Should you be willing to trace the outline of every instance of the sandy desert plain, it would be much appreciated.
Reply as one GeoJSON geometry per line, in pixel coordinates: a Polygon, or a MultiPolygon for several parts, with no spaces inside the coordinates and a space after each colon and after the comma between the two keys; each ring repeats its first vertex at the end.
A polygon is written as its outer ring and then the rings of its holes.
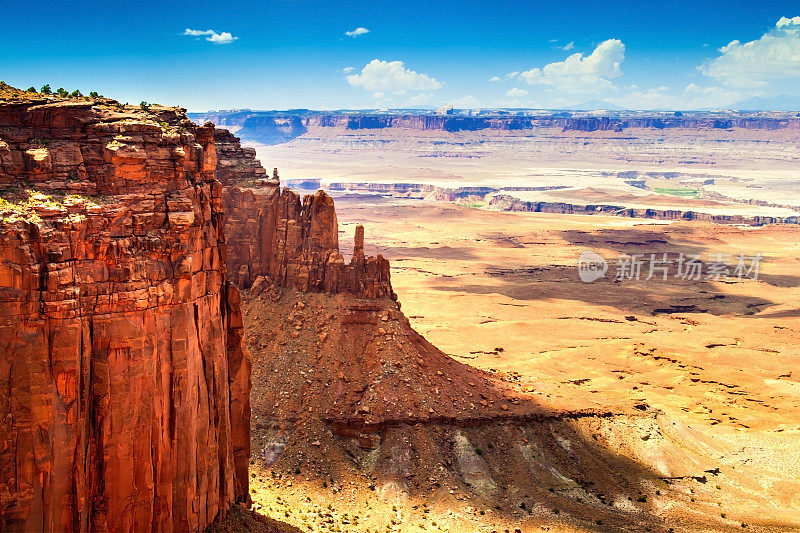
{"type": "MultiPolygon", "coordinates": [[[[489,203],[493,194],[514,194],[529,200],[586,203],[598,198],[618,204],[735,214],[793,216],[800,180],[797,131],[666,131],[642,129],[624,132],[461,132],[313,128],[291,142],[269,146],[251,143],[265,167],[279,166],[284,185],[326,187],[336,200],[342,247],[347,257],[356,223],[365,225],[367,254],[381,253],[391,261],[392,283],[411,326],[451,358],[487,373],[514,394],[510,411],[533,404],[548,416],[522,414],[468,425],[408,423],[380,430],[380,444],[357,446],[326,440],[313,422],[292,416],[294,430],[257,422],[280,417],[279,398],[261,388],[283,390],[285,395],[330,385],[330,371],[317,378],[313,361],[300,363],[284,338],[253,333],[247,336],[254,358],[253,500],[257,511],[307,530],[371,531],[698,530],[786,530],[800,527],[800,392],[796,369],[800,358],[800,227],[795,224],[749,225],[556,213],[509,212],[489,203]],[[736,255],[761,255],[758,278],[682,279],[676,272],[678,254],[701,256],[706,266],[720,253],[733,271],[736,255]],[[610,260],[606,276],[590,284],[580,281],[577,257],[588,249],[610,260]],[[642,279],[615,279],[615,260],[621,254],[643,254],[642,279]],[[648,255],[666,253],[672,262],[668,275],[646,280],[648,255]],[[480,194],[442,195],[442,189],[486,185],[480,194]],[[693,199],[655,191],[690,187],[697,189],[693,199]],[[303,383],[285,376],[302,368],[303,383]]],[[[251,294],[244,308],[250,331],[282,328],[280,313],[271,313],[251,294]]],[[[343,303],[315,295],[302,296],[316,315],[343,303]]],[[[326,325],[346,338],[348,325],[331,323],[326,325]]],[[[432,393],[431,381],[420,383],[419,395],[432,393]]]]}

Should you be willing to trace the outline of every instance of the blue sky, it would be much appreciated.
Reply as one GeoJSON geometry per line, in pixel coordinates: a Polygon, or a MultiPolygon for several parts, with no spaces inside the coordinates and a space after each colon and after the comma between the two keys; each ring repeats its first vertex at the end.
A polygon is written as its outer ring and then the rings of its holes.
{"type": "Polygon", "coordinates": [[[148,101],[185,106],[194,111],[225,108],[281,109],[300,107],[315,109],[436,106],[454,104],[458,107],[559,107],[597,100],[636,109],[721,107],[746,97],[800,94],[800,2],[739,1],[603,2],[562,0],[558,2],[442,1],[436,3],[413,0],[382,2],[293,1],[253,2],[162,2],[0,2],[0,79],[20,87],[49,83],[55,88],[94,90],[126,102],[148,101]]]}

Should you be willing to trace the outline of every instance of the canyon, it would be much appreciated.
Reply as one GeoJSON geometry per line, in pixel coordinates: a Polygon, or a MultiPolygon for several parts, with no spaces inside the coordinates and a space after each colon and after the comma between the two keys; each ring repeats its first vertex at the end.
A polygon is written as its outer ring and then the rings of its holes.
{"type": "Polygon", "coordinates": [[[311,191],[319,187],[335,195],[358,194],[442,200],[489,209],[576,214],[612,214],[616,216],[666,220],[703,220],[732,224],[797,223],[800,207],[792,200],[798,192],[795,171],[798,161],[796,144],[800,139],[797,118],[793,113],[724,111],[675,113],[641,112],[554,112],[523,110],[459,112],[450,116],[425,112],[407,113],[342,111],[320,112],[298,110],[290,113],[246,111],[192,115],[198,118],[210,117],[236,133],[263,160],[275,161],[289,177],[285,184],[311,191]],[[272,134],[288,120],[294,125],[279,138],[272,134]]]}
{"type": "Polygon", "coordinates": [[[267,180],[264,168],[227,131],[193,124],[179,108],[124,106],[114,101],[32,97],[20,92],[0,103],[0,153],[2,289],[3,375],[3,416],[0,525],[6,530],[202,530],[238,502],[249,503],[248,464],[250,453],[250,356],[244,342],[240,289],[267,282],[304,291],[346,292],[360,298],[393,298],[386,259],[363,255],[363,230],[359,249],[347,265],[339,252],[334,202],[322,192],[302,199],[290,190],[280,191],[277,175],[267,180]]]}
{"type": "MultiPolygon", "coordinates": [[[[329,144],[331,137],[297,139],[286,148],[249,145],[281,166],[301,168],[298,176],[280,180],[314,192],[321,187],[336,199],[339,233],[353,237],[340,242],[342,255],[369,253],[391,258],[392,297],[367,299],[348,291],[323,292],[265,282],[253,283],[243,305],[247,344],[254,355],[252,461],[254,509],[307,529],[496,531],[506,529],[740,530],[781,528],[797,523],[796,507],[782,487],[794,484],[786,453],[796,448],[796,429],[790,422],[797,406],[783,364],[792,360],[798,331],[792,308],[797,289],[792,258],[796,228],[725,212],[719,223],[676,216],[662,222],[644,212],[641,219],[615,219],[605,210],[586,218],[559,211],[524,212],[480,207],[493,187],[450,184],[455,178],[358,181],[361,146],[376,150],[368,137],[329,144]],[[604,253],[694,253],[699,250],[756,253],[764,242],[771,243],[765,281],[740,285],[643,282],[642,286],[580,282],[573,260],[588,245],[604,253]],[[752,379],[741,377],[745,359],[764,350],[775,354],[749,366],[752,379]],[[323,179],[312,177],[346,156],[356,156],[323,179]]],[[[714,177],[651,171],[610,173],[614,179],[710,179],[714,177]]],[[[533,193],[559,193],[559,186],[540,185],[533,193]]],[[[394,145],[405,142],[392,132],[382,138],[394,145]]],[[[377,149],[380,158],[391,158],[389,149],[377,149]]]]}
{"type": "Polygon", "coordinates": [[[797,505],[789,495],[796,470],[789,458],[797,448],[796,397],[790,367],[796,358],[796,210],[789,195],[797,136],[791,129],[630,129],[622,137],[611,131],[448,132],[397,127],[351,130],[341,125],[309,126],[304,134],[275,146],[244,140],[260,159],[273,162],[287,175],[281,182],[315,194],[320,187],[336,200],[342,255],[362,249],[361,231],[369,236],[363,250],[390,258],[393,298],[368,300],[259,283],[248,290],[244,308],[247,344],[254,357],[252,486],[255,510],[308,529],[496,531],[509,530],[778,530],[797,525],[797,505]],[[587,247],[609,257],[620,254],[766,254],[764,277],[756,282],[656,280],[581,282],[574,261],[587,247]],[[692,197],[671,196],[661,188],[698,188],[692,197]]]}
{"type": "Polygon", "coordinates": [[[0,101],[0,344],[0,443],[0,530],[318,531],[742,530],[775,530],[800,525],[796,499],[797,393],[791,370],[797,356],[797,228],[790,200],[770,194],[734,198],[678,198],[656,192],[663,185],[715,182],[775,185],[794,162],[794,121],[729,124],[662,119],[674,136],[660,140],[658,124],[627,122],[623,130],[649,130],[637,141],[615,139],[617,122],[547,123],[566,151],[599,149],[605,164],[582,171],[566,171],[550,140],[517,137],[509,117],[497,117],[499,139],[480,138],[466,118],[340,117],[257,117],[265,138],[280,144],[241,142],[238,113],[203,116],[231,128],[195,124],[182,108],[124,105],[105,98],[57,98],[8,90],[0,101]],[[764,253],[767,257],[760,280],[580,282],[574,258],[585,248],[611,253],[764,253]],[[696,170],[642,167],[642,160],[658,159],[673,143],[698,142],[697,126],[734,138],[758,163],[785,158],[774,176],[754,178],[744,162],[710,142],[698,148],[720,164],[696,170]],[[473,160],[497,161],[496,146],[507,144],[498,155],[536,146],[499,168],[482,168],[473,160]],[[519,180],[521,159],[553,156],[556,167],[531,169],[519,180]],[[574,214],[581,205],[602,206],[589,217],[574,214]],[[622,218],[614,210],[647,206],[622,218]],[[774,144],[759,144],[768,131],[774,144]]]}
{"type": "Polygon", "coordinates": [[[300,291],[347,292],[369,298],[394,297],[390,283],[388,262],[381,257],[365,257],[363,253],[363,228],[351,262],[347,265],[339,252],[337,220],[333,200],[322,191],[303,197],[286,187],[281,191],[277,168],[270,179],[265,178],[267,172],[255,158],[255,151],[251,148],[242,148],[238,139],[226,130],[220,129],[215,132],[216,146],[220,148],[216,171],[224,188],[224,202],[226,210],[227,262],[233,280],[245,290],[255,283],[276,283],[281,286],[293,287],[300,291]]]}

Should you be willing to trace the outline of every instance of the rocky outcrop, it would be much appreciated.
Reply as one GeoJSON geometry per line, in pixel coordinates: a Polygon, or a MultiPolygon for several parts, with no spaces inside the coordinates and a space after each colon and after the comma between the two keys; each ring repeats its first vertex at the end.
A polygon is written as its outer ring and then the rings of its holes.
{"type": "MultiPolygon", "coordinates": [[[[253,179],[244,173],[229,177],[223,194],[226,211],[227,263],[231,278],[243,288],[249,288],[259,279],[304,292],[350,293],[369,298],[394,297],[390,281],[389,262],[381,256],[368,257],[363,254],[363,228],[356,231],[356,239],[360,235],[361,244],[349,263],[345,263],[338,244],[338,226],[333,199],[322,191],[302,198],[292,190],[279,188],[278,170],[274,168],[272,180],[253,179]]],[[[238,139],[227,132],[217,131],[217,144],[228,148],[220,150],[217,165],[218,173],[233,168],[258,168],[257,177],[265,172],[251,150],[232,147],[239,146],[238,139]]]]}
{"type": "MultiPolygon", "coordinates": [[[[331,181],[325,180],[324,186],[327,190],[334,191],[366,193],[407,198],[422,198],[440,201],[463,203],[484,202],[489,195],[502,191],[545,191],[563,189],[569,187],[564,185],[538,186],[504,187],[500,189],[490,186],[443,187],[435,185],[422,183],[394,182],[353,182],[331,181]]],[[[318,179],[314,184],[318,187],[324,184],[318,179]]],[[[301,183],[308,183],[303,180],[297,180],[301,183]]]]}
{"type": "Polygon", "coordinates": [[[227,282],[222,187],[215,177],[217,163],[213,126],[197,127],[187,120],[182,110],[161,108],[147,110],[105,102],[59,100],[54,102],[0,103],[0,275],[0,467],[0,529],[31,531],[199,531],[248,494],[250,361],[244,345],[238,287],[227,282]]]}
{"type": "Polygon", "coordinates": [[[351,130],[366,129],[378,129],[392,127],[393,117],[385,116],[379,116],[363,115],[361,116],[354,116],[346,117],[346,128],[351,130]]]}
{"type": "Polygon", "coordinates": [[[562,127],[564,131],[572,130],[588,132],[599,131],[609,131],[620,132],[627,128],[668,129],[680,128],[693,130],[708,129],[730,129],[734,128],[775,130],[780,129],[800,129],[800,121],[793,119],[776,119],[753,117],[721,118],[715,117],[689,118],[677,117],[671,118],[649,117],[622,119],[602,117],[565,118],[562,127]]]}
{"type": "Polygon", "coordinates": [[[301,198],[288,188],[281,191],[277,188],[257,190],[232,187],[225,190],[225,199],[228,216],[226,227],[229,241],[228,262],[232,278],[243,288],[248,288],[261,277],[266,281],[305,292],[350,293],[368,298],[395,297],[391,287],[388,261],[381,256],[368,257],[363,254],[363,230],[356,230],[362,234],[361,251],[354,254],[350,262],[346,264],[338,246],[338,228],[333,199],[322,191],[301,198]]]}
{"type": "Polygon", "coordinates": [[[475,131],[488,128],[499,129],[518,129],[518,120],[514,120],[507,123],[503,121],[494,121],[482,118],[454,116],[418,115],[375,115],[363,114],[361,115],[348,115],[336,116],[316,115],[306,118],[306,126],[343,127],[349,130],[393,128],[402,128],[416,130],[438,130],[450,132],[467,131],[475,131]]]}
{"type": "Polygon", "coordinates": [[[238,138],[225,129],[216,129],[214,135],[218,162],[216,176],[223,186],[235,184],[247,184],[254,185],[260,180],[267,179],[266,171],[255,158],[255,149],[242,147],[238,138]]]}
{"type": "MultiPolygon", "coordinates": [[[[565,131],[581,131],[585,132],[602,131],[610,131],[621,132],[624,127],[621,121],[611,119],[607,117],[590,117],[588,118],[579,118],[562,120],[563,124],[562,129],[565,131]]],[[[657,119],[651,127],[655,127],[658,129],[664,129],[663,121],[657,119]]]]}

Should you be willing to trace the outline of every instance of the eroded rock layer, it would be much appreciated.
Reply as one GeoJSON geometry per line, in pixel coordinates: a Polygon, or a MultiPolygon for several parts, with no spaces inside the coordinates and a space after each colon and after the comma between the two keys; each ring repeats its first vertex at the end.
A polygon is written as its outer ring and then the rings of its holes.
{"type": "Polygon", "coordinates": [[[596,204],[578,205],[566,202],[535,202],[521,200],[509,195],[497,194],[490,197],[489,205],[500,210],[511,211],[594,215],[598,214],[619,216],[631,218],[641,218],[661,220],[685,220],[709,222],[720,224],[729,224],[759,226],[770,224],[800,224],[800,217],[794,216],[788,216],[784,217],[740,214],[709,213],[684,209],[633,208],[622,205],[596,204]]]}
{"type": "Polygon", "coordinates": [[[227,282],[221,184],[214,178],[217,164],[213,127],[196,127],[178,109],[134,109],[107,101],[0,103],[0,253],[0,408],[0,529],[35,531],[198,531],[227,511],[236,500],[248,498],[250,360],[244,347],[238,287],[227,282]]]}
{"type": "MultiPolygon", "coordinates": [[[[225,129],[217,129],[215,133],[215,142],[218,161],[216,174],[217,178],[224,186],[247,183],[253,185],[262,179],[267,179],[266,170],[255,157],[255,152],[253,148],[242,147],[238,138],[225,129]]],[[[268,184],[278,185],[277,180],[268,184]]]]}
{"type": "MultiPolygon", "coordinates": [[[[333,199],[322,191],[303,197],[288,189],[280,189],[276,169],[271,180],[256,178],[264,173],[250,175],[241,172],[227,180],[223,195],[227,214],[225,229],[228,245],[227,262],[231,278],[243,288],[249,288],[260,279],[304,292],[350,293],[369,298],[394,297],[390,281],[389,262],[380,255],[376,257],[365,256],[363,250],[363,228],[357,230],[355,252],[350,262],[346,263],[339,250],[337,221],[333,199]]],[[[252,149],[238,147],[238,140],[229,133],[217,132],[217,143],[230,147],[219,153],[218,169],[251,168],[259,164],[252,149]]]]}

